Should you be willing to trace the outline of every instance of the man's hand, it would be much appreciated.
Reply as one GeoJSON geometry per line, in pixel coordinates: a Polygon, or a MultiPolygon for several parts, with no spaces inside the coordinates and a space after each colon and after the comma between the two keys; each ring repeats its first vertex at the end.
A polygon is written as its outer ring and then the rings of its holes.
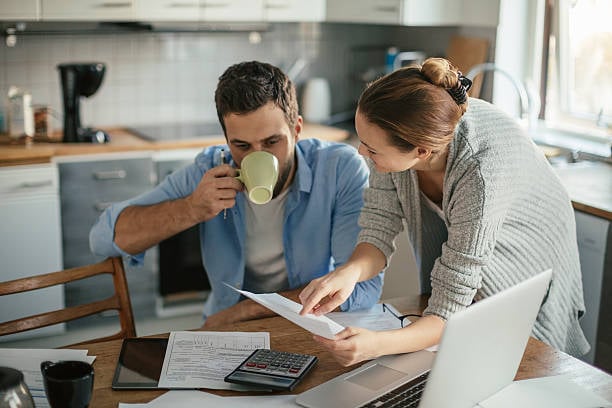
{"type": "Polygon", "coordinates": [[[228,308],[210,316],[208,316],[203,326],[201,326],[199,330],[208,331],[213,330],[223,325],[231,324],[240,321],[239,317],[237,312],[233,311],[233,309],[238,309],[237,305],[233,307],[228,308]]]}
{"type": "Polygon", "coordinates": [[[235,199],[237,192],[244,190],[243,184],[236,178],[236,169],[227,164],[223,164],[207,171],[192,194],[186,198],[192,215],[199,222],[203,222],[212,219],[224,209],[231,208],[235,205],[235,199]]]}

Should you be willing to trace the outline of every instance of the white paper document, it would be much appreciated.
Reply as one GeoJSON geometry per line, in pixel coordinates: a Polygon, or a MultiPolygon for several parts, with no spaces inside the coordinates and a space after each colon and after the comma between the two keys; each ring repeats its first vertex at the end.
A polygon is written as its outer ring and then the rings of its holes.
{"type": "Polygon", "coordinates": [[[55,349],[24,349],[2,348],[0,351],[0,366],[10,367],[20,370],[24,375],[24,379],[33,397],[36,408],[45,408],[50,407],[45,394],[42,375],[40,368],[40,364],[44,361],[50,361],[54,362],[62,360],[69,360],[84,361],[91,364],[95,360],[95,356],[87,356],[87,350],[55,349]]]}
{"type": "Polygon", "coordinates": [[[563,375],[515,381],[481,403],[477,406],[483,408],[512,408],[516,407],[527,408],[589,408],[612,407],[612,403],[603,399],[592,392],[582,387],[563,375]]]}
{"type": "Polygon", "coordinates": [[[295,402],[295,395],[277,395],[222,397],[202,391],[182,390],[172,390],[145,404],[140,404],[120,403],[118,408],[179,408],[210,407],[221,408],[225,407],[238,408],[243,407],[247,408],[260,407],[272,408],[299,407],[295,402]]]}
{"type": "Polygon", "coordinates": [[[344,329],[344,327],[325,316],[316,316],[312,314],[301,316],[299,313],[302,308],[302,305],[275,293],[256,294],[246,291],[237,289],[232,286],[225,284],[240,293],[298,325],[310,332],[329,339],[333,339],[336,334],[344,329]]]}
{"type": "Polygon", "coordinates": [[[159,382],[159,388],[200,388],[246,390],[251,388],[225,382],[224,378],[256,349],[270,349],[270,336],[268,332],[221,332],[177,331],[170,334],[159,382]]]}
{"type": "MultiPolygon", "coordinates": [[[[358,327],[376,331],[390,330],[402,328],[402,319],[399,318],[399,313],[395,314],[386,310],[389,306],[381,304],[375,304],[372,308],[363,311],[347,312],[331,312],[326,314],[327,317],[344,327],[358,327]]],[[[411,323],[406,318],[403,323],[407,325],[411,323]]]]}

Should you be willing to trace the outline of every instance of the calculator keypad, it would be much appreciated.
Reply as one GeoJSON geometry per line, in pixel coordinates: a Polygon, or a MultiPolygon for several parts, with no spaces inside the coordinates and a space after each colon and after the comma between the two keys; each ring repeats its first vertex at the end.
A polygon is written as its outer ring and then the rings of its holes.
{"type": "Polygon", "coordinates": [[[308,369],[311,364],[317,357],[309,355],[265,349],[260,349],[255,352],[241,365],[240,369],[246,371],[258,373],[275,375],[298,378],[304,371],[308,369]]]}

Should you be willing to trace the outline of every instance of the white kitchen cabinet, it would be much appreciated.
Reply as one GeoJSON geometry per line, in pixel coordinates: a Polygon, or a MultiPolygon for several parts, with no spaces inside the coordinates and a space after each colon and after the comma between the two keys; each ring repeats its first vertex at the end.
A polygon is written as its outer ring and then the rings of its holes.
{"type": "Polygon", "coordinates": [[[326,0],[311,0],[307,2],[302,0],[264,0],[263,6],[264,10],[264,20],[271,22],[319,22],[325,20],[326,4],[326,0]]]}
{"type": "MultiPolygon", "coordinates": [[[[89,244],[89,233],[101,213],[112,203],[122,201],[139,195],[152,189],[155,178],[150,151],[77,156],[63,156],[56,158],[58,165],[60,181],[60,200],[62,219],[62,243],[64,267],[69,268],[95,263],[103,260],[105,256],[95,255],[91,252],[89,244]]],[[[136,319],[154,312],[155,281],[153,275],[154,251],[148,251],[143,266],[137,268],[124,261],[132,308],[136,319]]],[[[113,282],[105,276],[99,276],[84,280],[67,283],[64,288],[66,306],[74,306],[93,299],[102,299],[112,294],[113,282]]],[[[85,321],[68,322],[68,330],[81,326],[107,322],[107,314],[98,314],[85,321]]]]}
{"type": "Polygon", "coordinates": [[[493,27],[497,26],[499,10],[499,0],[349,0],[327,0],[327,10],[326,21],[333,22],[385,24],[413,26],[488,26],[493,27]]]}
{"type": "Polygon", "coordinates": [[[137,19],[143,21],[198,21],[200,18],[200,0],[139,0],[137,4],[136,13],[137,19]]]}
{"type": "MultiPolygon", "coordinates": [[[[5,281],[62,270],[62,260],[58,174],[56,166],[52,164],[26,166],[0,167],[0,255],[3,264],[0,268],[0,281],[5,281]]],[[[0,297],[0,321],[8,321],[22,317],[64,308],[63,286],[59,285],[30,292],[0,297]]],[[[56,334],[65,330],[62,324],[8,336],[0,337],[1,341],[13,340],[35,336],[56,334]]]]}
{"type": "Polygon", "coordinates": [[[42,0],[42,20],[82,21],[132,21],[136,16],[136,0],[42,0]]]}
{"type": "Polygon", "coordinates": [[[0,3],[0,20],[21,20],[19,21],[38,20],[40,17],[40,0],[2,0],[0,3]]]}
{"type": "Polygon", "coordinates": [[[602,284],[604,279],[606,250],[609,245],[607,241],[610,222],[605,219],[577,211],[575,213],[578,244],[586,310],[585,314],[580,321],[583,330],[591,346],[591,351],[581,358],[592,365],[597,352],[598,324],[601,320],[600,315],[609,315],[610,311],[601,310],[602,298],[602,284]]]}
{"type": "Polygon", "coordinates": [[[326,13],[326,21],[331,22],[361,23],[384,24],[401,24],[402,0],[327,0],[326,13]]]}
{"type": "Polygon", "coordinates": [[[213,22],[217,21],[226,22],[252,21],[255,22],[263,20],[263,0],[200,0],[200,21],[207,22],[213,22]]]}

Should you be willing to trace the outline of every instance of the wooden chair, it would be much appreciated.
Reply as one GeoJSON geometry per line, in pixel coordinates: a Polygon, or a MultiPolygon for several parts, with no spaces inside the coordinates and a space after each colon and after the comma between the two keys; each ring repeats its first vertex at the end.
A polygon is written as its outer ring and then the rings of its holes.
{"type": "Polygon", "coordinates": [[[129,337],[136,337],[136,332],[125,272],[121,258],[109,258],[99,263],[70,269],[3,282],[0,282],[0,296],[20,293],[66,283],[103,274],[112,274],[114,286],[114,292],[112,296],[106,299],[83,304],[0,323],[0,336],[16,333],[70,321],[110,310],[117,310],[121,328],[116,334],[88,341],[98,342],[129,337]]]}

